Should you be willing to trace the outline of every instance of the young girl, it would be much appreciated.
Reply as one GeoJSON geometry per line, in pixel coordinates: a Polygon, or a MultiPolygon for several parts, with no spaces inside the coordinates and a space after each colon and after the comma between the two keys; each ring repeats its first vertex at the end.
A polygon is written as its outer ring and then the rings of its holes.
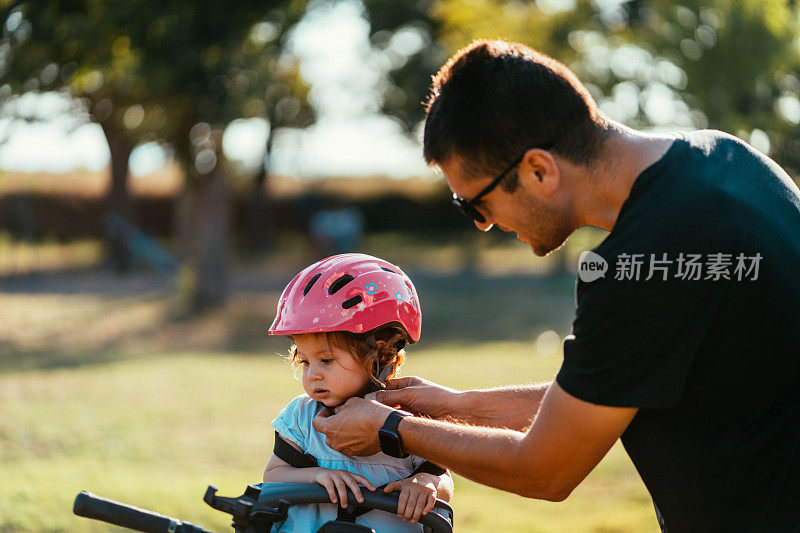
{"type": "Polygon", "coordinates": [[[312,420],[322,409],[337,407],[351,397],[360,396],[383,387],[382,381],[395,375],[405,358],[404,345],[420,339],[421,311],[416,291],[410,279],[397,267],[383,260],[363,254],[341,254],[315,263],[298,274],[283,291],[269,335],[289,335],[294,343],[290,350],[291,362],[302,369],[302,384],[306,393],[293,399],[272,423],[278,436],[295,449],[316,459],[317,467],[295,468],[273,454],[262,477],[265,482],[314,482],[326,487],[332,504],[291,506],[288,518],[276,531],[315,531],[323,524],[337,518],[338,504],[343,508],[356,503],[347,501],[347,487],[351,490],[359,502],[363,502],[360,485],[371,491],[384,484],[384,492],[400,492],[397,516],[374,510],[359,517],[356,521],[381,533],[423,531],[418,518],[430,511],[437,497],[449,501],[454,487],[449,473],[438,475],[422,472],[424,459],[414,456],[395,458],[380,452],[368,457],[347,456],[327,446],[325,435],[314,430],[312,420]]]}

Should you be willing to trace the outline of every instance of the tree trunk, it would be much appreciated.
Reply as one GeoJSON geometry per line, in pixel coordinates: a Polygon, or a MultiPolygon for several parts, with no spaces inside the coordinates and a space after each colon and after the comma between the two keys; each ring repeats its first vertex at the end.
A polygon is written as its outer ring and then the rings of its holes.
{"type": "Polygon", "coordinates": [[[247,232],[248,236],[249,252],[263,252],[268,249],[270,244],[269,214],[269,200],[265,188],[268,175],[267,171],[263,167],[256,176],[253,186],[253,189],[247,205],[247,232]]]}
{"type": "Polygon", "coordinates": [[[272,230],[269,217],[270,202],[267,185],[271,170],[270,158],[276,129],[271,124],[265,151],[265,162],[260,167],[255,177],[252,194],[246,207],[248,243],[252,252],[264,252],[268,250],[271,244],[272,230]]]}
{"type": "Polygon", "coordinates": [[[121,134],[117,133],[106,125],[102,125],[109,146],[111,157],[111,180],[107,195],[108,214],[104,222],[107,232],[108,260],[111,267],[116,273],[122,275],[130,273],[132,266],[133,258],[128,247],[124,224],[120,224],[120,219],[130,224],[134,223],[131,197],[128,188],[129,158],[135,144],[121,134]]]}
{"type": "Polygon", "coordinates": [[[188,270],[188,282],[185,287],[194,310],[200,310],[221,305],[225,302],[229,291],[228,268],[228,254],[231,211],[229,186],[223,173],[216,170],[199,179],[194,185],[187,185],[178,216],[179,221],[178,233],[182,246],[184,262],[188,270]]]}

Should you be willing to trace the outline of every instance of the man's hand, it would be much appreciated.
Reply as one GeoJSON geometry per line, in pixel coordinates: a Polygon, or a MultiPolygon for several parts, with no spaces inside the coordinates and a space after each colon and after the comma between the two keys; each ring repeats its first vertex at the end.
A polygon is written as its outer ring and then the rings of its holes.
{"type": "Polygon", "coordinates": [[[397,513],[399,517],[412,523],[416,523],[422,515],[428,514],[436,502],[438,477],[425,473],[420,473],[408,478],[391,482],[384,488],[384,492],[388,493],[400,490],[397,513]]]}
{"type": "Polygon", "coordinates": [[[334,413],[326,409],[317,414],[313,421],[314,429],[326,435],[326,444],[332,448],[347,455],[362,456],[372,455],[380,451],[378,436],[378,431],[382,426],[391,411],[390,408],[377,402],[354,397],[349,399],[346,403],[335,408],[334,413]]]}
{"type": "Polygon", "coordinates": [[[414,376],[410,376],[397,379],[386,379],[387,390],[379,391],[366,395],[366,399],[372,399],[392,407],[399,407],[415,414],[419,414],[438,419],[450,417],[457,418],[455,413],[458,409],[458,398],[461,391],[439,385],[430,381],[414,376]]]}

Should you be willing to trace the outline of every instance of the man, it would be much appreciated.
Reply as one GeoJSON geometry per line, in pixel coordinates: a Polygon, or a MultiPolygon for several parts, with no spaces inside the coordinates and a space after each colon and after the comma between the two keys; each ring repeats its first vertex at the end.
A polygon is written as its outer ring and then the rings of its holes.
{"type": "Polygon", "coordinates": [[[424,153],[427,161],[442,168],[457,205],[485,232],[494,226],[515,233],[540,256],[557,248],[577,228],[588,224],[611,231],[586,265],[602,277],[581,270],[573,334],[564,342],[564,362],[553,384],[460,392],[412,377],[394,381],[373,400],[355,399],[314,421],[333,447],[353,455],[371,454],[383,445],[421,456],[478,482],[529,497],[557,501],[565,499],[620,438],[654,499],[662,527],[669,531],[800,531],[800,190],[779,166],[741,141],[720,132],[705,131],[676,135],[651,135],[633,131],[602,116],[588,92],[565,66],[521,44],[478,41],[453,56],[435,77],[425,126],[424,153]],[[396,405],[431,418],[389,416],[396,405]]]}

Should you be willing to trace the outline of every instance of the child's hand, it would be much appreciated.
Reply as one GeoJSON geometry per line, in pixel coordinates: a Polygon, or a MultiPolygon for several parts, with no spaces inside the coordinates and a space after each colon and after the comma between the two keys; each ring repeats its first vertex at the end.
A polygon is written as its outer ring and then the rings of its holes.
{"type": "Polygon", "coordinates": [[[363,503],[364,499],[360,491],[359,483],[372,491],[376,490],[374,486],[369,480],[362,476],[345,470],[333,469],[328,469],[319,467],[319,471],[314,476],[312,481],[325,487],[331,499],[331,503],[337,503],[337,491],[341,502],[341,507],[346,508],[348,504],[347,497],[347,488],[350,488],[359,503],[363,503]]]}
{"type": "Polygon", "coordinates": [[[398,506],[398,516],[406,521],[417,522],[421,515],[427,514],[433,507],[436,501],[438,478],[430,474],[420,473],[411,477],[389,483],[383,490],[387,493],[395,491],[400,491],[398,506]]]}

